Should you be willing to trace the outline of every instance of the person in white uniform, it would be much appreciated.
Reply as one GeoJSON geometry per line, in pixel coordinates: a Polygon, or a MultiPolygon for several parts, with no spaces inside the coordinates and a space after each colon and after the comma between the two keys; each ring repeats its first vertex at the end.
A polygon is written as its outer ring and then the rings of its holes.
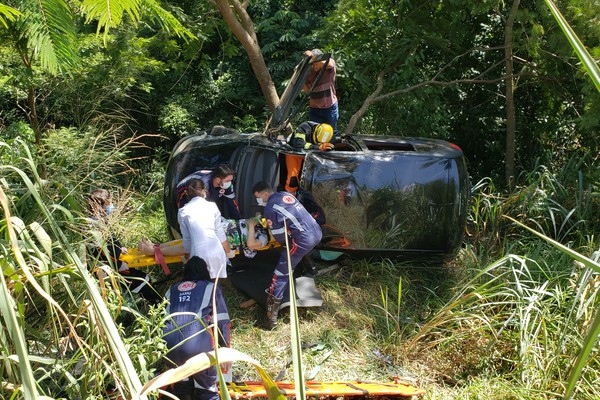
{"type": "Polygon", "coordinates": [[[211,279],[227,277],[226,268],[227,258],[233,258],[236,254],[231,249],[221,223],[221,214],[216,204],[206,200],[206,189],[203,181],[199,179],[192,179],[189,183],[186,191],[189,201],[178,212],[178,219],[183,241],[183,246],[186,260],[196,256],[206,261],[211,279]]]}

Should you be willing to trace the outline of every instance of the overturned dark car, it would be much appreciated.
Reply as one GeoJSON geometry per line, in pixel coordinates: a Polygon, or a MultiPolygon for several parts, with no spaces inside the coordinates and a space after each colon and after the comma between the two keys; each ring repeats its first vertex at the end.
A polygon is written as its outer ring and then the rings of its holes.
{"type": "Polygon", "coordinates": [[[167,221],[174,236],[179,236],[176,185],[188,175],[201,169],[211,169],[221,163],[228,163],[236,172],[234,186],[240,211],[243,217],[250,217],[262,212],[252,192],[253,185],[260,180],[268,181],[275,187],[284,187],[287,176],[286,160],[291,156],[304,157],[298,182],[302,193],[309,193],[324,214],[323,237],[319,249],[324,253],[382,257],[413,256],[452,257],[460,247],[464,233],[470,195],[469,179],[465,157],[458,146],[441,140],[390,136],[353,135],[343,136],[335,142],[335,149],[327,152],[293,149],[280,135],[291,119],[291,104],[300,93],[311,61],[307,57],[298,66],[265,132],[241,133],[222,127],[218,127],[183,138],[174,147],[167,168],[164,192],[164,207],[167,221]]]}

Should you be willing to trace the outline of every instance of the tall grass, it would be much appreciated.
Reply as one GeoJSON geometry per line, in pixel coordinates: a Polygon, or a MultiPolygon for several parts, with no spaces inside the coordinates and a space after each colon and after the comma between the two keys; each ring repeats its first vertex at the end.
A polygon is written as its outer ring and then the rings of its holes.
{"type": "MultiPolygon", "coordinates": [[[[115,323],[121,301],[113,291],[101,292],[93,272],[97,265],[87,263],[78,233],[69,228],[77,224],[77,215],[67,203],[55,203],[55,199],[62,200],[81,189],[82,182],[91,182],[90,178],[79,181],[61,196],[37,175],[35,161],[24,145],[24,156],[20,159],[25,170],[9,165],[0,165],[0,200],[2,207],[0,226],[3,237],[0,241],[0,263],[2,270],[3,323],[0,329],[0,351],[3,357],[3,395],[14,398],[64,397],[73,399],[103,397],[112,390],[126,398],[136,398],[141,388],[140,371],[152,374],[151,366],[161,355],[160,346],[155,323],[141,327],[134,324],[130,328],[139,330],[136,336],[126,336],[124,327],[115,323]],[[129,358],[131,348],[141,350],[137,358],[129,358]],[[156,342],[156,346],[143,346],[141,342],[150,339],[156,342]]],[[[110,165],[110,158],[101,161],[110,165]]],[[[136,309],[127,309],[133,314],[136,309]]]]}
{"type": "MultiPolygon", "coordinates": [[[[34,158],[24,142],[16,149],[1,143],[4,159],[11,159],[24,168],[0,164],[0,200],[1,210],[0,231],[4,233],[4,240],[0,240],[0,264],[2,271],[0,293],[3,323],[0,328],[0,352],[2,356],[2,397],[35,399],[44,397],[78,399],[114,397],[143,399],[152,390],[215,363],[241,360],[254,364],[266,386],[270,398],[283,398],[267,373],[251,358],[232,349],[198,356],[180,369],[175,369],[152,380],[166,351],[162,337],[163,316],[160,307],[141,310],[133,299],[119,290],[121,277],[111,268],[100,264],[86,253],[86,223],[80,221],[85,195],[93,187],[111,187],[120,181],[113,172],[132,173],[127,156],[128,147],[135,143],[132,139],[116,145],[99,137],[69,129],[49,134],[45,145],[57,151],[49,151],[49,179],[45,181],[38,177],[34,158]],[[143,388],[141,381],[151,380],[143,388]]],[[[119,204],[109,221],[111,232],[119,230],[119,220],[129,212],[124,202],[133,203],[131,192],[121,192],[119,204]]],[[[99,231],[93,242],[103,242],[108,233],[99,231]]],[[[143,201],[133,210],[138,212],[147,207],[143,201]]],[[[301,353],[294,357],[301,372],[301,353]]],[[[301,398],[304,389],[301,378],[298,388],[301,398]]],[[[141,229],[148,236],[148,219],[141,229]]],[[[134,224],[124,231],[136,231],[134,224]]],[[[221,393],[227,399],[228,392],[221,393]]]]}
{"type": "MultiPolygon", "coordinates": [[[[588,183],[582,180],[585,165],[574,161],[587,158],[576,156],[560,170],[554,171],[542,166],[525,177],[513,195],[505,195],[488,190],[475,191],[471,219],[478,223],[463,254],[470,254],[466,259],[467,277],[456,285],[451,298],[425,322],[405,344],[406,351],[433,352],[441,358],[453,358],[464,363],[464,369],[448,379],[468,391],[474,391],[473,380],[503,387],[494,397],[523,398],[556,398],[575,390],[578,398],[589,399],[598,398],[599,389],[593,382],[600,380],[600,366],[596,357],[588,357],[598,334],[599,325],[597,311],[600,300],[600,282],[597,261],[600,255],[597,233],[600,204],[593,188],[595,170],[589,165],[587,171],[592,171],[588,183]],[[498,255],[495,260],[490,253],[480,250],[481,243],[492,243],[498,255]],[[582,379],[574,383],[578,372],[582,372],[582,379]],[[468,354],[462,358],[455,358],[458,352],[468,354]]],[[[490,180],[475,187],[492,188],[490,180]]]]}
{"type": "MultiPolygon", "coordinates": [[[[4,239],[0,241],[0,264],[2,271],[0,294],[3,323],[0,327],[0,353],[2,357],[2,397],[34,399],[47,398],[87,399],[113,397],[132,399],[144,399],[149,391],[170,382],[169,374],[152,380],[166,351],[162,336],[163,317],[161,307],[140,309],[133,298],[119,290],[121,277],[112,268],[100,264],[86,253],[85,222],[80,221],[82,199],[88,187],[109,187],[114,178],[110,173],[128,165],[125,159],[129,141],[115,147],[102,145],[92,150],[79,152],[75,144],[72,149],[60,138],[53,144],[51,134],[47,145],[63,149],[50,158],[55,161],[52,170],[59,178],[43,182],[36,173],[35,161],[24,142],[19,150],[26,155],[18,160],[25,168],[21,169],[11,165],[0,165],[0,204],[1,208],[0,232],[4,232],[4,239]],[[151,381],[142,388],[142,381],[151,381]]],[[[185,366],[184,371],[203,369],[220,361],[216,354],[203,354],[185,366]]],[[[223,349],[220,362],[239,360],[253,362],[250,358],[232,349],[223,349]]],[[[283,397],[269,376],[257,365],[261,376],[266,384],[271,398],[283,397]]],[[[111,215],[111,231],[118,228],[118,220],[128,212],[121,204],[111,215]]],[[[103,242],[107,233],[99,231],[93,242],[103,242]]],[[[67,130],[69,138],[79,137],[75,131],[67,130]]],[[[77,143],[86,143],[89,138],[85,134],[77,143]]],[[[102,143],[102,139],[94,138],[94,143],[102,143]]],[[[181,372],[175,371],[175,377],[181,377],[181,372]]]]}

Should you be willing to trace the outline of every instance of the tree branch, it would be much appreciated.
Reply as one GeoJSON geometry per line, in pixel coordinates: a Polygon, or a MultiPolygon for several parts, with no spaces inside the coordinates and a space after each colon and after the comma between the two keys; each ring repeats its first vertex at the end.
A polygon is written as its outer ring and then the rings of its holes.
{"type": "MultiPolygon", "coordinates": [[[[496,67],[503,64],[505,60],[503,60],[489,67],[489,68],[473,78],[457,79],[449,81],[442,81],[436,80],[440,75],[459,59],[467,55],[476,51],[491,51],[504,50],[505,46],[498,46],[496,47],[473,47],[463,53],[456,56],[436,72],[432,79],[427,80],[405,88],[399,89],[383,94],[384,79],[387,74],[396,70],[401,63],[397,63],[380,72],[376,79],[376,86],[374,90],[365,100],[359,109],[351,117],[344,131],[345,136],[351,134],[354,130],[359,120],[364,116],[371,105],[398,95],[406,93],[428,86],[449,86],[459,84],[492,84],[501,82],[505,80],[506,76],[500,78],[490,79],[480,79],[496,67]]],[[[524,73],[522,74],[517,74],[514,76],[528,76],[532,73],[524,73]]]]}

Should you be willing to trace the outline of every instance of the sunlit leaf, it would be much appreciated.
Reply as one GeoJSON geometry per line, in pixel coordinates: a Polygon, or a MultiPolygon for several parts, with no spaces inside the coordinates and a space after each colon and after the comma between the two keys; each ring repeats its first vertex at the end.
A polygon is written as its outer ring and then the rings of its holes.
{"type": "Polygon", "coordinates": [[[52,256],[52,241],[50,237],[40,224],[34,221],[29,226],[31,230],[34,234],[38,241],[42,246],[47,255],[51,258],[52,256]]]}
{"type": "MultiPolygon", "coordinates": [[[[286,244],[285,248],[287,253],[289,294],[290,304],[290,323],[292,355],[294,378],[294,385],[296,396],[296,398],[305,399],[306,395],[304,373],[302,359],[302,350],[296,299],[296,294],[294,280],[294,272],[292,268],[288,239],[288,235],[285,235],[286,244]]],[[[287,232],[287,222],[284,218],[284,227],[287,232]]]]}
{"type": "MultiPolygon", "coordinates": [[[[216,364],[216,359],[213,351],[199,354],[189,359],[182,365],[162,373],[145,384],[141,390],[140,395],[146,394],[149,392],[182,380],[210,367],[216,364]]],[[[237,361],[247,362],[255,366],[260,375],[270,400],[278,399],[283,400],[285,397],[277,387],[257,361],[245,354],[234,349],[225,347],[219,348],[219,362],[223,363],[237,361]]]]}
{"type": "Polygon", "coordinates": [[[581,41],[561,13],[555,3],[551,0],[545,0],[547,5],[557,21],[571,45],[573,49],[583,64],[585,68],[596,87],[599,92],[600,90],[600,69],[581,41]]]}

